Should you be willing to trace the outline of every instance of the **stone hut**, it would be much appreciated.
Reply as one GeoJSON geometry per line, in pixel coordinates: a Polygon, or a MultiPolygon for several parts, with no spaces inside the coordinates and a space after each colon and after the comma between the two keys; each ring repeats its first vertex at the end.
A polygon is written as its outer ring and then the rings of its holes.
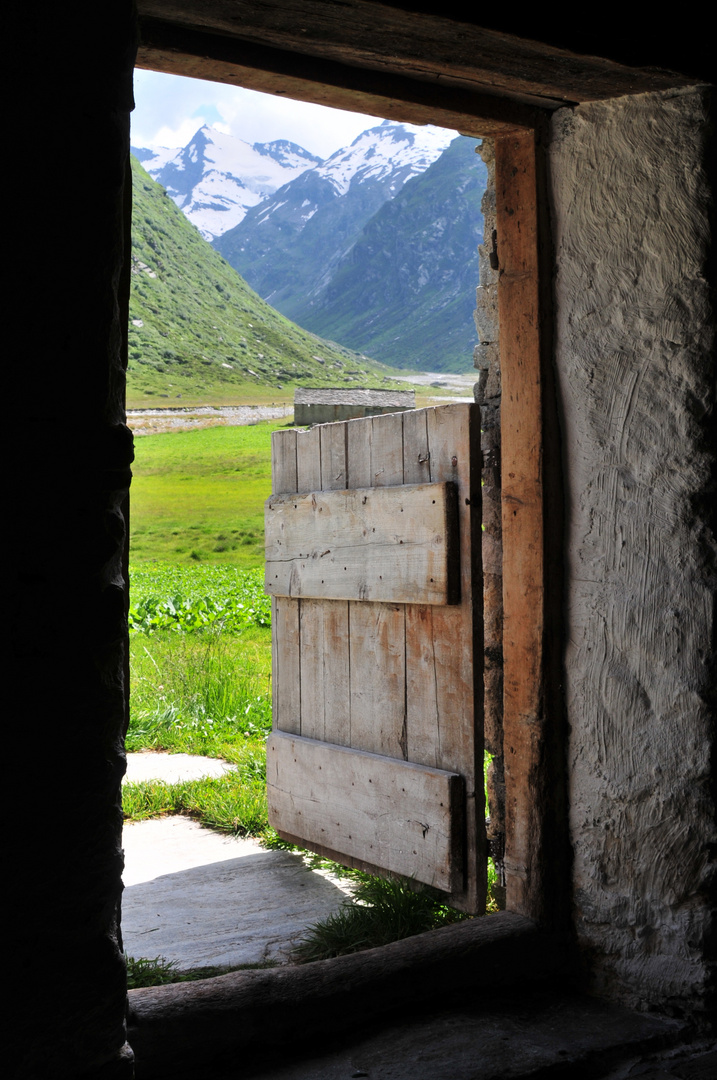
{"type": "Polygon", "coordinates": [[[294,421],[297,426],[307,426],[378,415],[391,412],[400,412],[415,408],[415,391],[405,391],[357,388],[353,389],[339,388],[296,388],[294,396],[294,421]]]}
{"type": "MultiPolygon", "coordinates": [[[[467,10],[463,3],[299,0],[289,7],[274,0],[114,0],[48,5],[29,2],[5,12],[12,85],[51,116],[43,130],[22,124],[13,133],[13,156],[23,171],[7,224],[11,261],[6,336],[6,655],[4,744],[6,999],[3,1053],[6,1075],[24,1080],[131,1080],[159,1076],[229,1076],[277,1049],[277,1031],[297,1056],[303,1041],[348,1045],[359,1027],[414,1016],[421,1021],[419,1060],[431,1062],[439,1006],[444,1031],[468,1011],[492,1031],[530,983],[544,998],[562,988],[588,992],[634,1035],[632,1056],[614,1046],[571,1075],[625,1074],[649,1047],[714,1035],[717,931],[715,520],[715,110],[711,39],[693,9],[616,23],[603,12],[579,24],[556,11],[467,10]],[[504,605],[485,663],[502,677],[504,911],[368,955],[321,962],[293,972],[253,971],[193,985],[127,992],[121,934],[123,736],[128,718],[127,538],[132,440],[124,413],[131,214],[129,131],[134,63],[417,123],[434,122],[492,142],[495,159],[495,219],[483,255],[499,326],[479,351],[481,400],[499,434],[485,450],[490,482],[503,484],[490,527],[502,528],[502,551],[484,571],[504,605]],[[92,175],[83,179],[66,154],[79,125],[92,140],[92,175]]],[[[568,1070],[587,1028],[556,1013],[568,1070]]],[[[441,1075],[481,1075],[478,1059],[457,1071],[445,1063],[441,1075]]]]}

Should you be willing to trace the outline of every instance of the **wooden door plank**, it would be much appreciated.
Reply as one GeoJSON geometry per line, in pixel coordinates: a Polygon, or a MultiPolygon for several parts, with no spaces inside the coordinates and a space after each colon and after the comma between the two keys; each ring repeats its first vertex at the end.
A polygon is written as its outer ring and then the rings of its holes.
{"type": "MultiPolygon", "coordinates": [[[[323,606],[316,601],[296,599],[299,616],[299,644],[301,733],[310,737],[324,738],[324,655],[323,606]]],[[[297,476],[295,492],[309,492],[319,489],[321,484],[320,430],[315,427],[305,431],[298,431],[296,437],[296,468],[297,476]]],[[[271,593],[271,579],[270,568],[267,561],[265,567],[266,590],[271,593]]]]}
{"type": "Polygon", "coordinates": [[[296,459],[297,433],[293,430],[286,430],[272,432],[272,493],[287,493],[297,490],[297,466],[296,459]]]}
{"type": "Polygon", "coordinates": [[[351,745],[373,752],[396,758],[406,758],[405,651],[405,617],[403,605],[375,603],[352,603],[350,607],[350,635],[349,639],[351,730],[351,745]]]}
{"type": "MultiPolygon", "coordinates": [[[[373,625],[375,620],[374,605],[349,602],[348,614],[350,631],[353,638],[353,656],[350,660],[349,692],[351,716],[350,745],[361,747],[365,739],[371,740],[365,749],[381,750],[383,746],[380,729],[385,726],[385,716],[379,721],[380,712],[371,721],[371,712],[374,702],[367,697],[368,689],[365,682],[370,665],[373,664],[373,682],[377,685],[381,682],[386,663],[376,659],[372,638],[373,625]]],[[[374,419],[366,419],[347,422],[347,482],[351,488],[364,488],[373,486],[373,470],[372,466],[374,419]]],[[[393,742],[398,743],[400,757],[400,734],[403,729],[403,715],[399,720],[399,739],[393,742]]],[[[381,705],[380,699],[376,704],[381,705]]]]}
{"type": "Polygon", "coordinates": [[[297,482],[294,492],[307,493],[321,489],[321,458],[320,427],[314,427],[308,430],[297,432],[297,445],[296,449],[297,467],[297,482]]]}
{"type": "Polygon", "coordinates": [[[403,424],[404,412],[374,417],[372,422],[371,475],[369,486],[376,487],[394,486],[403,483],[404,470],[403,465],[403,424]]]}
{"type": "MultiPolygon", "coordinates": [[[[319,601],[308,599],[297,600],[299,612],[301,733],[307,736],[320,739],[325,737],[324,623],[324,606],[319,601]]],[[[319,490],[321,486],[321,461],[320,428],[314,427],[306,431],[297,431],[297,485],[295,491],[305,493],[319,490]]],[[[267,591],[272,592],[271,569],[267,558],[266,569],[267,591]]]]}
{"type": "Polygon", "coordinates": [[[301,711],[300,706],[301,684],[300,659],[299,602],[277,596],[272,603],[272,705],[275,726],[281,730],[300,733],[301,729],[301,711]]]}
{"type": "Polygon", "coordinates": [[[461,513],[459,526],[461,553],[461,603],[453,608],[433,612],[434,641],[446,643],[453,658],[450,664],[450,675],[437,690],[438,696],[446,699],[439,712],[451,722],[443,725],[439,741],[445,760],[453,760],[466,750],[466,732],[470,728],[470,740],[481,718],[475,712],[480,696],[473,691],[482,677],[482,649],[475,655],[474,633],[476,620],[480,621],[480,604],[473,604],[473,597],[482,598],[480,563],[480,412],[477,406],[451,406],[431,410],[428,417],[428,426],[432,482],[451,480],[456,486],[461,513]]]}
{"type": "Polygon", "coordinates": [[[347,488],[364,488],[373,486],[371,469],[373,430],[373,421],[368,418],[346,421],[347,469],[347,488]]]}
{"type": "Polygon", "coordinates": [[[346,422],[317,426],[320,433],[321,461],[321,490],[338,490],[347,488],[347,441],[346,422]]]}
{"type": "MultiPolygon", "coordinates": [[[[428,764],[455,767],[455,762],[467,763],[468,775],[473,776],[473,730],[475,718],[472,674],[473,664],[473,639],[472,579],[469,560],[467,573],[464,556],[461,567],[461,604],[450,611],[436,609],[429,614],[418,610],[407,610],[407,641],[406,652],[407,674],[408,759],[428,764]]],[[[466,505],[466,485],[470,483],[470,463],[467,450],[472,420],[468,409],[464,407],[427,410],[428,454],[432,474],[451,477],[459,491],[461,545],[464,552],[470,550],[470,506],[466,505]]]]}
{"type": "Polygon", "coordinates": [[[300,702],[301,724],[300,733],[308,737],[319,739],[325,739],[324,675],[324,604],[319,600],[305,599],[300,601],[293,601],[299,606],[300,674],[300,702]]]}
{"type": "Polygon", "coordinates": [[[375,866],[390,867],[394,872],[449,892],[455,887],[456,868],[461,866],[462,830],[461,826],[462,780],[458,774],[421,766],[351,749],[274,732],[267,743],[267,793],[270,822],[284,835],[303,838],[311,846],[343,853],[353,860],[375,866]]]}
{"type": "Polygon", "coordinates": [[[439,687],[433,626],[433,608],[427,605],[407,605],[405,613],[406,625],[406,706],[407,726],[406,749],[407,759],[426,766],[436,766],[444,758],[440,751],[441,719],[439,696],[439,687]]]}
{"type": "MultiPolygon", "coordinates": [[[[439,760],[440,727],[438,705],[432,607],[425,605],[406,605],[406,683],[407,751],[408,759],[427,766],[436,766],[439,760]]],[[[430,409],[404,413],[403,432],[404,445],[403,462],[404,484],[417,483],[430,481],[430,452],[428,438],[427,420],[430,409]]]]}
{"type": "MultiPolygon", "coordinates": [[[[311,672],[316,698],[320,697],[323,704],[322,737],[329,742],[340,745],[349,744],[351,727],[349,673],[349,606],[347,600],[301,601],[302,606],[309,605],[311,612],[306,628],[308,635],[311,620],[316,627],[315,632],[322,642],[321,653],[316,653],[314,665],[310,668],[307,662],[304,667],[305,674],[311,672]]],[[[315,446],[311,451],[314,457],[314,484],[305,490],[326,491],[339,491],[347,486],[347,423],[343,423],[320,425],[313,429],[315,446]],[[316,478],[317,465],[320,473],[316,478]]],[[[310,715],[310,704],[307,698],[307,713],[302,715],[308,731],[319,722],[310,715]]]]}
{"type": "Polygon", "coordinates": [[[301,734],[311,738],[326,740],[342,745],[348,745],[350,741],[349,672],[349,653],[346,603],[341,601],[302,600],[300,611],[300,666],[301,734]]]}
{"type": "MultiPolygon", "coordinates": [[[[436,685],[435,659],[433,645],[432,614],[429,606],[411,605],[406,607],[406,690],[407,712],[407,751],[409,759],[425,765],[436,765],[439,759],[437,740],[440,732],[436,685]]],[[[430,454],[427,423],[431,410],[427,409],[404,415],[404,451],[403,455],[404,483],[430,481],[430,454]]]]}
{"type": "Polygon", "coordinates": [[[326,601],[323,606],[324,674],[324,739],[338,745],[350,745],[351,734],[349,631],[348,621],[349,615],[349,605],[344,601],[326,601]]]}
{"type": "MultiPolygon", "coordinates": [[[[309,599],[297,600],[299,611],[301,732],[305,736],[321,739],[325,737],[325,677],[324,606],[320,601],[309,599]]],[[[297,432],[297,492],[305,493],[320,490],[321,484],[321,461],[320,428],[314,427],[306,431],[297,432]]],[[[272,592],[272,576],[268,558],[266,568],[267,591],[272,592]]],[[[267,518],[272,521],[272,515],[266,513],[267,518]]]]}
{"type": "MultiPolygon", "coordinates": [[[[461,603],[449,612],[435,610],[430,615],[417,610],[407,610],[407,629],[406,652],[407,676],[408,758],[426,764],[455,767],[455,763],[467,757],[469,762],[468,775],[473,775],[472,745],[473,705],[472,682],[466,683],[466,675],[473,669],[472,640],[471,577],[461,565],[461,603]],[[468,739],[465,732],[467,726],[471,728],[468,739]]],[[[464,460],[463,441],[468,436],[468,414],[466,409],[444,407],[439,410],[431,409],[426,411],[427,453],[432,474],[450,477],[459,488],[461,547],[465,552],[466,532],[465,479],[462,474],[471,464],[464,460]]]]}
{"type": "Polygon", "coordinates": [[[429,410],[423,409],[403,413],[403,474],[402,483],[407,484],[418,484],[430,482],[430,456],[428,443],[427,422],[427,414],[429,410]]]}
{"type": "MultiPolygon", "coordinates": [[[[397,758],[406,758],[405,671],[405,617],[403,604],[349,602],[350,644],[351,745],[397,758]]],[[[349,459],[348,466],[352,486],[382,487],[403,484],[403,414],[390,414],[365,420],[370,453],[363,452],[356,462],[349,459]]],[[[359,430],[348,423],[349,435],[359,430]]]]}
{"type": "Polygon", "coordinates": [[[451,483],[358,489],[301,495],[276,495],[267,500],[265,514],[266,588],[272,595],[436,604],[455,602],[460,571],[458,564],[456,493],[451,483]]]}
{"type": "MultiPolygon", "coordinates": [[[[298,733],[301,729],[300,704],[299,623],[299,612],[297,602],[281,597],[272,597],[272,706],[275,725],[280,729],[298,733]]],[[[292,430],[272,432],[272,490],[277,493],[295,491],[297,486],[297,469],[296,432],[292,430]]]]}

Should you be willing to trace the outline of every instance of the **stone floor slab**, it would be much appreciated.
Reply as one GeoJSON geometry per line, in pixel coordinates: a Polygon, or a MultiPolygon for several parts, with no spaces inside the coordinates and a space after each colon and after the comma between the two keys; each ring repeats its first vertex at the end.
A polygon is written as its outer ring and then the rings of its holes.
{"type": "Polygon", "coordinates": [[[122,783],[137,783],[158,780],[168,783],[201,779],[208,777],[220,777],[229,771],[233,771],[234,766],[220,759],[180,753],[173,754],[150,751],[127,754],[127,770],[122,783]]]}
{"type": "MultiPolygon", "coordinates": [[[[179,970],[208,966],[227,966],[284,960],[310,924],[338,910],[351,887],[326,872],[309,869],[300,854],[265,849],[253,839],[232,837],[207,828],[188,818],[175,816],[125,824],[123,838],[125,861],[122,928],[125,949],[132,957],[162,957],[176,963],[179,970]]],[[[221,775],[232,766],[220,760],[183,754],[129,753],[127,781],[136,782],[157,779],[169,782],[221,775]]]]}

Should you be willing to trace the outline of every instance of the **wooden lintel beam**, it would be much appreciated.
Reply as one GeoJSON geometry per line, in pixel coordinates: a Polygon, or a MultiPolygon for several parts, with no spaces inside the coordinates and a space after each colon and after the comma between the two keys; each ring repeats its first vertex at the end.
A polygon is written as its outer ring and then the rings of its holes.
{"type": "MultiPolygon", "coordinates": [[[[237,38],[200,32],[158,20],[145,18],[140,21],[141,40],[135,65],[142,68],[240,86],[259,91],[408,123],[421,124],[432,123],[475,137],[491,137],[517,130],[528,130],[535,125],[536,103],[507,98],[475,88],[458,85],[457,81],[431,74],[421,78],[413,78],[384,69],[363,68],[323,58],[246,41],[237,38]]],[[[550,101],[552,108],[562,103],[550,101]]]]}
{"type": "MultiPolygon", "coordinates": [[[[274,49],[279,53],[292,52],[345,66],[403,76],[407,81],[454,82],[481,94],[526,102],[548,108],[683,85],[691,80],[673,71],[626,66],[604,57],[577,52],[519,35],[521,26],[532,25],[515,16],[496,23],[515,27],[515,32],[480,25],[481,13],[437,3],[422,11],[378,0],[204,0],[136,0],[142,29],[151,21],[171,29],[274,49]]],[[[164,45],[154,34],[154,45],[164,45]]]]}

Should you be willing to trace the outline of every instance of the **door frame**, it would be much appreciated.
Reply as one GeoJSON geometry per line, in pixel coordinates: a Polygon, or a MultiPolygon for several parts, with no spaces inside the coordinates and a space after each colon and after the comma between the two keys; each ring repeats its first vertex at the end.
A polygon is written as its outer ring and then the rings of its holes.
{"type": "Polygon", "coordinates": [[[560,658],[562,514],[558,427],[552,384],[550,288],[551,254],[543,145],[550,111],[562,102],[551,100],[547,109],[521,99],[412,77],[400,68],[349,65],[309,54],[310,40],[296,42],[296,51],[278,48],[143,17],[137,63],[139,67],[227,83],[406,122],[451,125],[467,135],[495,139],[499,282],[498,287],[502,392],[501,413],[504,642],[504,748],[506,791],[506,909],[552,927],[567,925],[569,885],[563,708],[560,687],[560,658]]]}

